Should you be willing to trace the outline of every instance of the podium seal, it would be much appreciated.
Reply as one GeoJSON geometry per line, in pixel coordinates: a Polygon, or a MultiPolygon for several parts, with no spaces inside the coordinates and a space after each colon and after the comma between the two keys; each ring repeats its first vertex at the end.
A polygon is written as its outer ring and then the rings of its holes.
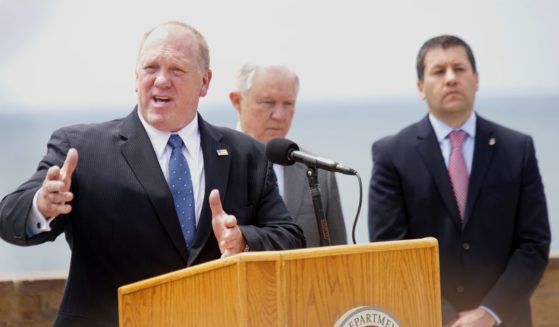
{"type": "Polygon", "coordinates": [[[367,306],[359,306],[351,309],[341,316],[334,325],[334,327],[402,327],[398,320],[388,312],[379,307],[367,306]]]}

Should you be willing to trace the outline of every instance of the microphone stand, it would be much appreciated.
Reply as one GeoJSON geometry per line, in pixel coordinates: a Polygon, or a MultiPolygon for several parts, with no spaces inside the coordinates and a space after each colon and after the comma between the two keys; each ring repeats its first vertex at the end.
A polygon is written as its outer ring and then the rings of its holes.
{"type": "Polygon", "coordinates": [[[318,180],[317,169],[312,167],[307,167],[307,175],[309,186],[311,191],[311,195],[319,231],[320,246],[327,246],[331,245],[328,226],[326,218],[323,209],[318,180]]]}

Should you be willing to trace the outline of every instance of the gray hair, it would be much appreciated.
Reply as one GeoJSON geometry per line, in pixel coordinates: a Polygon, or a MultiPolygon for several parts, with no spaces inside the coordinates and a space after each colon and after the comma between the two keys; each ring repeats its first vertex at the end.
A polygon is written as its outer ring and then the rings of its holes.
{"type": "Polygon", "coordinates": [[[297,74],[291,69],[287,66],[283,65],[259,65],[251,64],[247,63],[241,67],[237,75],[237,89],[241,94],[245,94],[249,91],[252,86],[253,79],[256,72],[260,69],[272,68],[279,69],[286,71],[292,74],[294,78],[296,87],[296,94],[299,90],[299,78],[297,74]]]}

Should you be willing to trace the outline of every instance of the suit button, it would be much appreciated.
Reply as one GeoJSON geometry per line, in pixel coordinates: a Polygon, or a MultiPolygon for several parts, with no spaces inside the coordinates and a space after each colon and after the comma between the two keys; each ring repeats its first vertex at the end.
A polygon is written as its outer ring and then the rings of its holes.
{"type": "Polygon", "coordinates": [[[465,241],[462,245],[462,248],[467,251],[470,249],[470,244],[466,242],[465,241]]]}
{"type": "Polygon", "coordinates": [[[458,285],[460,286],[457,286],[456,291],[459,293],[463,293],[464,291],[464,287],[462,285],[458,285]]]}

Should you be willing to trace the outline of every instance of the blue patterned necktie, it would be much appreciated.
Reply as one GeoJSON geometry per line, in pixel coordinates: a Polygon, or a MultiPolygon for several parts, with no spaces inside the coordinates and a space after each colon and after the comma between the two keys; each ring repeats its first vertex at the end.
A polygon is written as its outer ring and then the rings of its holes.
{"type": "Polygon", "coordinates": [[[169,187],[173,197],[183,236],[187,245],[188,252],[190,252],[196,231],[194,197],[191,176],[188,164],[182,152],[183,141],[179,135],[174,134],[170,136],[168,143],[171,147],[172,151],[169,162],[169,175],[168,179],[169,187]]]}

